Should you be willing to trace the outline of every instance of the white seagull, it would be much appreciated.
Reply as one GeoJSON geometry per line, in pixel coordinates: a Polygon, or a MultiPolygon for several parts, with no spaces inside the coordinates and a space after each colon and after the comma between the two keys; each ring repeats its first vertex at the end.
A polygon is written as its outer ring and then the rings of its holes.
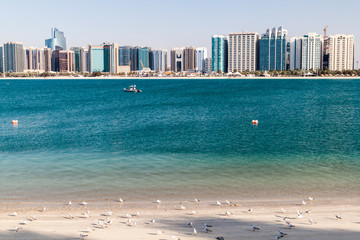
{"type": "Polygon", "coordinates": [[[81,201],[83,202],[79,204],[85,206],[87,205],[87,202],[83,201],[81,201]]]}
{"type": "Polygon", "coordinates": [[[157,204],[161,204],[163,202],[161,200],[157,199],[156,202],[157,204]]]}
{"type": "Polygon", "coordinates": [[[251,208],[247,210],[249,211],[248,212],[250,213],[254,210],[251,208]]]}
{"type": "Polygon", "coordinates": [[[17,212],[13,212],[12,215],[13,216],[17,216],[18,215],[17,212]]]}
{"type": "Polygon", "coordinates": [[[15,232],[19,232],[19,230],[22,230],[22,227],[18,228],[20,227],[15,226],[14,229],[15,232]]]}
{"type": "Polygon", "coordinates": [[[305,205],[306,205],[306,203],[303,199],[302,201],[302,204],[305,205]]]}
{"type": "Polygon", "coordinates": [[[286,210],[283,208],[281,208],[281,211],[284,213],[286,213],[286,210]]]}
{"type": "Polygon", "coordinates": [[[185,210],[187,208],[185,206],[181,205],[180,208],[181,210],[185,210]]]}
{"type": "Polygon", "coordinates": [[[295,227],[295,225],[292,225],[289,221],[288,226],[288,228],[291,229],[295,227]]]}
{"type": "Polygon", "coordinates": [[[194,210],[193,209],[191,213],[194,215],[198,213],[198,212],[194,210]]]}
{"type": "Polygon", "coordinates": [[[195,228],[193,229],[194,235],[197,235],[197,230],[195,228]]]}
{"type": "Polygon", "coordinates": [[[153,219],[150,221],[153,225],[155,223],[155,219],[153,219]]]}
{"type": "Polygon", "coordinates": [[[119,198],[119,202],[122,203],[125,201],[121,198],[119,198]]]}
{"type": "Polygon", "coordinates": [[[225,214],[226,216],[230,216],[232,213],[228,211],[226,211],[225,214]]]}
{"type": "Polygon", "coordinates": [[[309,201],[313,201],[314,199],[314,198],[309,196],[308,199],[309,201]]]}
{"type": "Polygon", "coordinates": [[[317,223],[315,222],[310,218],[308,220],[311,226],[314,222],[315,225],[317,223]]]}
{"type": "Polygon", "coordinates": [[[232,203],[228,200],[226,200],[224,201],[228,204],[232,203]]]}
{"type": "Polygon", "coordinates": [[[254,225],[251,226],[253,232],[254,231],[255,233],[256,230],[260,230],[260,228],[254,225]]]}
{"type": "Polygon", "coordinates": [[[337,213],[336,215],[336,219],[342,219],[342,217],[340,217],[337,213]]]}

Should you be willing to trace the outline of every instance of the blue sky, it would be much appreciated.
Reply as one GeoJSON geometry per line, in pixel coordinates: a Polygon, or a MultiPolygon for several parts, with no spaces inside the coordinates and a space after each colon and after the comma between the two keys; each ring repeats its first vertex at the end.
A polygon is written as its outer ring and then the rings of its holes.
{"type": "Polygon", "coordinates": [[[87,46],[87,44],[98,44],[105,41],[116,42],[120,45],[136,45],[167,49],[184,46],[211,47],[211,35],[218,34],[226,34],[233,32],[249,31],[263,33],[266,29],[283,25],[289,32],[289,36],[301,36],[309,32],[315,32],[322,34],[323,27],[329,24],[328,35],[342,33],[355,35],[356,45],[356,60],[360,60],[360,12],[360,0],[344,0],[340,1],[328,0],[304,0],[300,1],[286,0],[259,0],[255,1],[229,0],[216,1],[212,0],[184,0],[180,1],[168,0],[157,0],[149,1],[141,0],[133,1],[105,0],[101,1],[89,0],[60,0],[56,1],[48,0],[18,0],[16,1],[5,1],[1,4],[0,25],[0,43],[8,41],[18,41],[23,42],[25,46],[43,47],[45,38],[49,38],[51,27],[55,26],[65,33],[68,47],[75,46],[87,46]]]}

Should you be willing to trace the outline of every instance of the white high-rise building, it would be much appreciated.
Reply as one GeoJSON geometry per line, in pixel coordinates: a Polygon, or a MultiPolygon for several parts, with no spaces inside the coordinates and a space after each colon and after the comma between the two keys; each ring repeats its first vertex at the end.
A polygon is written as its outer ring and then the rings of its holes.
{"type": "Polygon", "coordinates": [[[329,70],[333,71],[352,70],[354,69],[354,35],[337,34],[329,37],[329,70]]]}
{"type": "Polygon", "coordinates": [[[154,69],[152,69],[156,72],[165,72],[167,67],[167,50],[161,49],[157,50],[152,50],[153,54],[153,63],[154,69]]]}
{"type": "Polygon", "coordinates": [[[198,47],[200,48],[196,48],[195,53],[195,70],[199,72],[205,72],[204,67],[204,61],[207,57],[207,49],[203,47],[198,47]]]}
{"type": "Polygon", "coordinates": [[[313,70],[322,69],[323,45],[323,36],[319,35],[315,33],[309,33],[308,35],[304,35],[302,38],[302,52],[301,69],[304,70],[313,70]]]}
{"type": "Polygon", "coordinates": [[[256,71],[257,53],[257,49],[258,33],[252,32],[247,33],[230,33],[229,37],[228,50],[228,72],[238,71],[242,72],[247,70],[252,71],[256,71]]]}
{"type": "Polygon", "coordinates": [[[302,43],[302,39],[298,37],[292,37],[294,38],[290,38],[290,70],[293,71],[296,69],[301,69],[301,57],[302,43]]]}

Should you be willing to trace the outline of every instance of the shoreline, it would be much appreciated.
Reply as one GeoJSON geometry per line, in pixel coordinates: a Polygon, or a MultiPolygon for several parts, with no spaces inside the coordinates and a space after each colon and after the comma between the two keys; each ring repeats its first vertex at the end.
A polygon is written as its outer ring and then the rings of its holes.
{"type": "Polygon", "coordinates": [[[282,231],[288,234],[287,238],[299,240],[308,239],[355,239],[360,235],[359,224],[360,198],[347,201],[317,199],[315,195],[312,201],[305,198],[306,205],[302,204],[302,199],[267,201],[238,201],[230,199],[231,203],[226,203],[224,196],[207,202],[200,199],[199,203],[192,200],[156,203],[156,198],[152,201],[138,205],[126,200],[122,203],[114,201],[110,203],[103,203],[88,201],[86,205],[80,205],[81,202],[72,202],[71,207],[66,203],[59,203],[55,206],[44,203],[31,206],[3,205],[1,202],[0,217],[0,239],[70,239],[81,239],[80,234],[89,235],[84,239],[151,239],[165,239],[169,240],[180,239],[214,239],[221,236],[225,239],[274,239],[278,231],[282,231]],[[212,225],[211,232],[206,232],[203,227],[205,223],[212,225]],[[290,230],[287,226],[286,220],[297,227],[290,230]],[[259,226],[260,230],[255,232],[251,230],[251,225],[259,226]],[[192,227],[186,226],[190,222],[194,223],[192,227]],[[301,219],[297,214],[298,210],[301,214],[301,219]],[[336,219],[337,214],[343,219],[336,219]],[[21,228],[17,233],[15,227],[21,228]],[[197,235],[192,229],[196,227],[197,235]],[[13,216],[13,212],[17,212],[17,216],[13,216]],[[218,200],[222,205],[216,204],[218,200]],[[31,221],[33,215],[36,219],[31,221]],[[46,206],[46,211],[41,210],[46,206]],[[155,218],[155,223],[150,222],[155,218]],[[317,223],[309,223],[310,220],[317,223]],[[311,210],[310,214],[305,212],[311,210]]]}
{"type": "Polygon", "coordinates": [[[322,79],[337,80],[335,79],[342,80],[348,79],[351,80],[356,79],[360,79],[360,76],[350,77],[322,77],[318,76],[314,77],[121,77],[117,76],[105,77],[72,77],[61,76],[57,77],[26,77],[0,78],[0,80],[129,80],[127,79],[136,80],[144,80],[148,79],[153,80],[192,80],[215,79],[219,80],[224,79],[244,80],[249,79],[272,79],[277,80],[284,79],[289,80],[300,79],[304,79],[308,80],[313,79],[315,80],[322,79]]]}

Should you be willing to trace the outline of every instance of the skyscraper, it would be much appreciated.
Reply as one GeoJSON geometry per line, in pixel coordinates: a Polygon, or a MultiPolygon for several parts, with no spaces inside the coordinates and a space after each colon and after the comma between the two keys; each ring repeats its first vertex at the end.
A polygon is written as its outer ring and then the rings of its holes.
{"type": "Polygon", "coordinates": [[[89,72],[107,72],[113,74],[117,74],[119,65],[118,62],[118,45],[115,43],[112,44],[108,43],[109,44],[103,43],[105,44],[97,45],[89,45],[88,49],[89,53],[89,72]]]}
{"type": "Polygon", "coordinates": [[[149,68],[149,54],[151,50],[149,47],[143,47],[138,49],[138,64],[139,70],[142,70],[144,68],[149,68]]]}
{"type": "Polygon", "coordinates": [[[204,61],[204,72],[206,73],[210,73],[212,70],[212,59],[210,58],[205,58],[204,61]]]}
{"type": "Polygon", "coordinates": [[[5,72],[24,72],[24,51],[23,44],[18,42],[8,42],[4,44],[4,50],[5,68],[5,72]]]}
{"type": "Polygon", "coordinates": [[[290,61],[290,70],[293,71],[296,69],[301,69],[301,60],[302,54],[301,56],[302,46],[302,39],[298,37],[292,37],[294,38],[290,38],[290,57],[289,55],[290,61]]]}
{"type": "Polygon", "coordinates": [[[87,49],[86,49],[82,47],[72,47],[71,49],[74,53],[74,71],[77,72],[88,72],[87,63],[87,49]]]}
{"type": "Polygon", "coordinates": [[[0,72],[3,73],[4,71],[4,57],[3,53],[4,55],[3,50],[3,46],[0,46],[0,72]]]}
{"type": "Polygon", "coordinates": [[[192,47],[186,47],[184,50],[183,57],[184,55],[184,71],[195,71],[195,54],[196,48],[191,46],[192,47]]]}
{"type": "Polygon", "coordinates": [[[153,50],[152,52],[153,58],[153,70],[156,72],[165,72],[167,67],[167,50],[161,49],[157,50],[153,50]]]}
{"type": "Polygon", "coordinates": [[[74,72],[75,68],[74,57],[74,51],[62,50],[60,50],[59,53],[59,71],[62,72],[74,72]]]}
{"type": "Polygon", "coordinates": [[[184,48],[172,48],[171,51],[171,71],[176,72],[180,72],[184,71],[184,55],[183,57],[184,52],[184,48]]]}
{"type": "Polygon", "coordinates": [[[354,35],[338,34],[329,37],[328,47],[329,55],[329,70],[334,71],[353,70],[354,68],[354,35]]]}
{"type": "Polygon", "coordinates": [[[229,67],[227,71],[232,72],[236,71],[243,72],[247,70],[250,71],[255,71],[257,67],[257,53],[258,33],[252,32],[247,33],[231,33],[229,36],[229,67]]]}
{"type": "Polygon", "coordinates": [[[131,67],[131,71],[138,71],[139,69],[139,57],[138,55],[139,51],[139,47],[132,47],[130,50],[130,55],[131,67]]]}
{"type": "Polygon", "coordinates": [[[44,49],[32,48],[26,48],[25,51],[25,65],[24,70],[27,71],[39,71],[43,72],[45,68],[44,63],[45,60],[44,49]]]}
{"type": "Polygon", "coordinates": [[[195,70],[199,72],[205,72],[204,67],[204,61],[207,57],[207,49],[203,47],[199,47],[201,48],[196,48],[195,55],[195,70]]]}
{"type": "Polygon", "coordinates": [[[44,48],[44,70],[45,72],[49,72],[52,71],[52,50],[49,48],[44,48]]]}
{"type": "Polygon", "coordinates": [[[119,66],[129,66],[130,62],[131,51],[131,47],[129,46],[123,46],[119,47],[119,66]]]}
{"type": "Polygon", "coordinates": [[[302,58],[301,69],[304,70],[315,70],[322,69],[322,61],[323,56],[322,52],[323,41],[323,37],[315,33],[309,33],[308,35],[304,35],[302,38],[302,58]]]}
{"type": "Polygon", "coordinates": [[[45,40],[45,46],[49,48],[54,51],[55,50],[66,50],[66,38],[64,37],[64,33],[60,31],[56,28],[52,28],[51,31],[51,38],[45,40]]]}
{"type": "Polygon", "coordinates": [[[228,39],[226,36],[218,35],[213,35],[212,38],[212,71],[216,72],[219,71],[223,72],[227,72],[228,68],[228,39]]]}
{"type": "Polygon", "coordinates": [[[286,50],[287,36],[288,32],[282,26],[277,29],[273,28],[271,32],[270,29],[267,29],[266,33],[262,35],[261,39],[259,39],[259,70],[263,71],[274,70],[286,70],[286,50]]]}

